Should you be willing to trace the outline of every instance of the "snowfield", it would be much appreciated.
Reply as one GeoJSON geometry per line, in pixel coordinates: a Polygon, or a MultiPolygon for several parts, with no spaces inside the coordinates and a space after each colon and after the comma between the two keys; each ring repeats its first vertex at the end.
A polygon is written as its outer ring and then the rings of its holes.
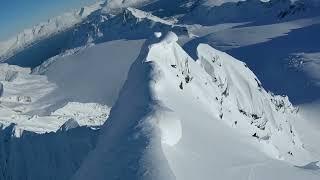
{"type": "Polygon", "coordinates": [[[47,107],[56,106],[57,101],[51,100],[47,100],[48,96],[54,91],[58,89],[57,85],[48,81],[46,76],[34,75],[30,75],[30,69],[22,68],[5,64],[0,65],[1,72],[0,81],[2,92],[0,99],[0,123],[3,130],[14,123],[14,130],[11,135],[18,137],[22,136],[23,132],[27,131],[39,133],[54,132],[58,130],[64,123],[70,119],[74,119],[78,122],[80,126],[99,126],[103,124],[107,118],[110,110],[107,106],[94,103],[86,103],[70,102],[60,107],[52,112],[46,111],[47,107]],[[42,99],[47,99],[46,101],[42,99]]]}
{"type": "Polygon", "coordinates": [[[278,179],[285,180],[320,180],[320,126],[319,121],[320,59],[319,32],[320,22],[319,3],[315,0],[272,0],[268,1],[252,0],[106,0],[65,14],[35,26],[0,44],[0,180],[45,180],[49,179],[66,180],[98,180],[111,179],[156,180],[233,179],[262,180],[278,179]]]}

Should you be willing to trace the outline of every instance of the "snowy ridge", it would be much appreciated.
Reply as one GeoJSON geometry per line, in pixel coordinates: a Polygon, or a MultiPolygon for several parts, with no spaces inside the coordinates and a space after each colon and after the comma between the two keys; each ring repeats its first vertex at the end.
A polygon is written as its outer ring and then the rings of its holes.
{"type": "Polygon", "coordinates": [[[96,140],[99,130],[92,130],[91,128],[83,127],[74,128],[67,131],[61,131],[42,134],[38,134],[31,132],[23,133],[23,136],[18,138],[11,135],[15,130],[15,125],[11,125],[0,132],[0,140],[1,144],[0,148],[1,152],[0,165],[1,163],[0,172],[0,179],[9,179],[13,180],[30,179],[36,180],[39,179],[51,179],[68,180],[82,162],[84,157],[95,147],[96,140]]]}
{"type": "Polygon", "coordinates": [[[60,32],[50,38],[44,38],[33,46],[21,48],[25,50],[11,54],[9,59],[6,59],[6,62],[34,68],[44,62],[46,63],[54,58],[59,58],[60,55],[64,56],[63,54],[67,55],[74,52],[75,53],[82,49],[92,46],[94,44],[98,44],[114,40],[123,39],[138,39],[147,38],[152,35],[156,31],[163,31],[163,32],[171,30],[179,34],[187,34],[187,30],[185,27],[177,25],[172,21],[168,20],[164,20],[149,13],[133,8],[125,8],[114,15],[102,12],[100,9],[92,13],[79,23],[65,31],[60,32]],[[25,59],[32,59],[29,61],[25,61],[25,59]],[[47,48],[48,45],[52,48],[47,48]]]}
{"type": "MultiPolygon", "coordinates": [[[[75,10],[72,12],[66,13],[48,20],[47,22],[41,23],[37,25],[30,29],[26,29],[20,33],[16,36],[6,41],[0,43],[0,59],[2,62],[8,59],[23,50],[30,46],[37,44],[37,42],[50,38],[50,37],[63,32],[69,29],[75,28],[75,37],[77,34],[78,29],[75,25],[81,26],[82,22],[86,24],[85,20],[89,17],[94,18],[94,19],[89,20],[89,24],[93,22],[92,26],[100,26],[96,20],[101,18],[101,23],[105,21],[110,17],[118,15],[126,9],[127,9],[136,15],[141,19],[145,18],[169,25],[172,25],[172,22],[168,22],[155,17],[149,14],[130,8],[136,6],[141,5],[145,5],[146,2],[151,0],[131,1],[127,1],[121,2],[117,1],[110,0],[112,1],[99,1],[92,5],[83,7],[79,10],[75,10]],[[102,17],[96,17],[97,15],[102,17]],[[118,13],[113,13],[116,11],[118,13]]],[[[71,44],[67,44],[67,49],[86,45],[87,42],[91,42],[90,38],[93,38],[89,36],[83,44],[77,44],[82,40],[77,39],[71,40],[71,44]]],[[[96,31],[98,37],[102,36],[100,32],[96,31]]],[[[75,38],[82,38],[82,36],[78,36],[80,37],[75,38]]]]}
{"type": "Polygon", "coordinates": [[[126,9],[131,12],[133,16],[134,16],[139,19],[143,19],[145,18],[151,20],[155,22],[159,22],[163,24],[170,25],[174,25],[174,22],[172,22],[166,21],[162,19],[152,15],[151,13],[147,13],[143,11],[137,9],[131,8],[130,7],[126,9]]]}
{"type": "MultiPolygon", "coordinates": [[[[179,39],[174,33],[170,32],[159,40],[149,40],[141,51],[140,55],[130,69],[127,80],[116,103],[112,109],[108,121],[103,128],[103,133],[100,138],[97,147],[89,156],[75,175],[73,179],[103,179],[107,177],[114,179],[194,179],[195,175],[202,180],[213,176],[228,179],[226,174],[214,174],[229,169],[228,164],[208,170],[207,167],[215,163],[201,151],[219,151],[211,138],[225,134],[231,133],[220,146],[225,146],[239,144],[243,149],[233,153],[240,155],[232,155],[231,159],[225,155],[219,154],[227,161],[241,158],[242,153],[255,146],[254,154],[259,154],[258,148],[272,158],[285,160],[295,164],[305,164],[310,161],[308,154],[291,124],[291,119],[296,117],[296,110],[289,102],[287,98],[271,95],[266,92],[252,72],[241,62],[206,45],[199,45],[198,50],[199,60],[195,61],[175,42],[179,39]],[[233,136],[247,141],[247,145],[238,140],[234,141],[233,136]],[[197,169],[191,161],[196,162],[200,162],[195,164],[201,168],[197,169]],[[120,170],[124,167],[128,167],[125,172],[120,170]],[[188,166],[189,171],[182,170],[188,166]],[[195,143],[199,139],[202,143],[195,143]],[[202,155],[209,159],[204,160],[202,155]],[[112,142],[112,146],[107,145],[112,142]]],[[[316,177],[311,174],[307,174],[311,179],[316,177]]],[[[273,175],[265,175],[266,180],[273,175]]],[[[286,179],[291,174],[285,174],[286,179]]],[[[274,160],[267,160],[272,164],[274,160]]]]}
{"type": "Polygon", "coordinates": [[[254,0],[249,0],[247,1],[229,1],[218,6],[217,6],[209,1],[200,1],[198,5],[192,10],[193,11],[180,19],[187,23],[197,23],[209,25],[225,22],[229,23],[242,22],[256,22],[261,23],[283,21],[292,20],[298,18],[320,15],[318,9],[320,4],[315,1],[305,0],[300,0],[292,2],[291,0],[272,0],[268,1],[254,0]]]}
{"type": "Polygon", "coordinates": [[[63,31],[81,22],[89,15],[93,12],[100,8],[101,1],[89,6],[84,7],[79,10],[76,10],[48,20],[47,22],[41,23],[33,27],[34,28],[24,30],[23,32],[12,38],[4,42],[0,42],[0,58],[2,61],[10,57],[19,51],[24,49],[24,48],[33,44],[40,40],[47,38],[53,35],[63,31]]]}
{"type": "Polygon", "coordinates": [[[246,66],[246,65],[226,54],[216,50],[206,45],[198,45],[198,56],[203,67],[220,89],[221,96],[217,98],[221,106],[219,118],[228,120],[230,125],[241,129],[246,133],[251,133],[253,137],[257,138],[264,143],[271,144],[276,152],[271,152],[276,158],[283,159],[293,159],[288,154],[293,154],[292,150],[298,153],[298,154],[304,151],[300,140],[295,133],[296,133],[291,123],[292,119],[297,118],[297,109],[289,102],[288,97],[275,96],[272,94],[266,92],[257,78],[246,66]],[[238,120],[234,121],[236,116],[238,120]],[[243,122],[239,120],[243,118],[243,122]]]}
{"type": "Polygon", "coordinates": [[[180,34],[186,34],[186,28],[176,25],[173,21],[165,20],[155,16],[150,13],[130,7],[123,9],[115,15],[110,16],[110,14],[100,13],[89,16],[87,21],[85,22],[75,30],[72,41],[75,44],[84,45],[88,43],[99,43],[123,38],[130,39],[148,38],[151,35],[156,31],[167,31],[171,29],[180,34]]]}
{"type": "Polygon", "coordinates": [[[153,2],[158,0],[127,0],[123,1],[113,0],[107,0],[104,4],[102,10],[103,13],[109,13],[116,14],[120,12],[124,9],[130,7],[138,7],[153,2]]]}
{"type": "MultiPolygon", "coordinates": [[[[99,40],[98,42],[105,41],[115,35],[112,33],[108,35],[109,32],[100,26],[107,26],[105,22],[109,19],[120,14],[125,10],[129,11],[139,19],[147,18],[153,21],[168,25],[173,25],[173,21],[164,20],[151,15],[149,12],[153,12],[156,14],[161,14],[161,17],[166,17],[166,12],[171,15],[173,10],[168,7],[171,1],[147,0],[134,0],[126,1],[110,0],[104,2],[100,1],[90,6],[84,7],[80,10],[74,11],[49,20],[23,32],[5,42],[0,42],[0,61],[5,61],[27,48],[47,39],[52,42],[53,40],[49,38],[59,34],[66,34],[66,37],[63,37],[67,43],[59,45],[58,52],[48,57],[44,57],[47,59],[60,53],[65,50],[75,48],[99,40]],[[161,5],[162,11],[155,8],[157,4],[161,5]],[[145,12],[140,11],[130,7],[142,8],[145,12]],[[92,19],[87,21],[87,17],[92,19]],[[69,33],[64,31],[70,30],[69,33]]],[[[182,8],[186,15],[179,19],[183,22],[196,22],[202,24],[214,24],[224,22],[253,21],[259,20],[266,21],[275,21],[279,19],[285,19],[285,20],[317,13],[318,4],[315,0],[311,2],[302,0],[295,2],[293,5],[290,0],[281,1],[277,0],[273,0],[269,2],[262,2],[259,0],[253,0],[246,2],[222,1],[205,1],[187,0],[182,2],[178,1],[173,1],[173,7],[182,8]]]]}

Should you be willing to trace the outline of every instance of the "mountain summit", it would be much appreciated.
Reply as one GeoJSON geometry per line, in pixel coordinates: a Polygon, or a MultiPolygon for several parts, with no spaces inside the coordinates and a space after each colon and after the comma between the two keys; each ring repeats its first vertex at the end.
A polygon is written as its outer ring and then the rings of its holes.
{"type": "MultiPolygon", "coordinates": [[[[271,158],[268,163],[261,165],[261,169],[276,162],[276,159],[302,165],[308,162],[308,153],[304,148],[291,122],[294,118],[298,118],[296,109],[289,102],[287,98],[270,94],[265,91],[256,77],[243,63],[203,43],[197,47],[198,59],[194,60],[177,44],[178,36],[170,32],[159,39],[154,38],[147,41],[141,51],[139,56],[132,66],[128,74],[128,78],[121,91],[118,99],[110,113],[110,118],[103,128],[97,147],[89,156],[77,172],[73,179],[102,179],[109,177],[124,179],[192,179],[196,178],[205,179],[215,176],[225,179],[233,161],[241,161],[250,159],[256,163],[264,160],[263,153],[271,158]],[[252,152],[245,156],[244,152],[252,152]],[[123,167],[129,167],[124,172],[123,167]],[[182,169],[188,169],[187,173],[182,169]]],[[[256,174],[262,179],[275,178],[273,174],[256,174]]],[[[287,173],[284,178],[295,178],[287,173]]],[[[241,177],[245,170],[236,173],[241,177]]],[[[311,174],[308,178],[317,178],[311,174]]]]}

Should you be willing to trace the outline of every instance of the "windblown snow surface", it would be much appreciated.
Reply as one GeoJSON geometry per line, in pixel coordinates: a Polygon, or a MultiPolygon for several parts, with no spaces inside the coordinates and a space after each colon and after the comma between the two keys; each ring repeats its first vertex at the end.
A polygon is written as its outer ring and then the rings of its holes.
{"type": "Polygon", "coordinates": [[[233,0],[107,0],[57,17],[23,32],[5,42],[0,42],[0,160],[0,180],[44,180],[48,179],[67,180],[142,179],[177,180],[212,179],[231,180],[236,179],[257,180],[282,179],[287,180],[320,179],[320,156],[319,93],[320,87],[319,64],[320,40],[318,34],[320,23],[319,4],[317,0],[272,0],[268,1],[252,0],[243,1],[233,0]]]}

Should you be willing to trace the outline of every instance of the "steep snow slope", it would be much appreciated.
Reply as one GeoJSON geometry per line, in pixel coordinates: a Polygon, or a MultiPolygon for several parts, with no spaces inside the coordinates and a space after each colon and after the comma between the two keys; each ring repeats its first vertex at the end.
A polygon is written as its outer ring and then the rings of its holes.
{"type": "Polygon", "coordinates": [[[293,2],[290,0],[272,0],[264,2],[260,0],[253,0],[233,2],[229,2],[216,6],[215,4],[205,0],[206,1],[200,1],[196,7],[192,11],[192,12],[181,18],[182,21],[188,23],[198,23],[204,25],[211,25],[219,23],[228,23],[243,22],[247,21],[254,22],[258,24],[274,22],[279,21],[284,21],[319,15],[319,10],[318,12],[319,4],[308,0],[300,0],[293,2]]]}
{"type": "MultiPolygon", "coordinates": [[[[320,39],[317,35],[320,27],[320,23],[306,27],[297,29],[292,31],[287,35],[281,37],[273,38],[272,40],[260,43],[228,50],[229,53],[236,57],[245,61],[248,65],[253,70],[268,89],[279,94],[284,94],[288,95],[294,104],[298,104],[311,102],[320,98],[318,93],[320,89],[314,82],[314,78],[309,75],[306,71],[300,70],[292,67],[291,57],[295,54],[304,53],[315,53],[320,51],[320,47],[318,43],[320,39]]],[[[248,38],[253,36],[249,35],[248,38]]]]}
{"type": "Polygon", "coordinates": [[[301,105],[301,113],[302,118],[300,121],[296,121],[294,125],[297,127],[297,131],[301,134],[301,138],[305,144],[305,148],[309,150],[318,160],[320,157],[319,148],[320,150],[320,143],[318,140],[320,137],[320,127],[319,118],[318,118],[320,114],[319,111],[320,105],[319,101],[314,101],[316,102],[301,105]]]}
{"type": "MultiPolygon", "coordinates": [[[[287,36],[291,32],[297,29],[301,29],[320,24],[320,17],[311,17],[313,18],[308,18],[290,21],[278,23],[255,26],[251,26],[243,23],[231,23],[231,25],[238,25],[238,27],[226,27],[221,30],[217,31],[212,31],[211,28],[217,29],[217,25],[215,26],[190,26],[191,30],[193,31],[195,36],[201,36],[185,45],[186,48],[193,48],[198,44],[202,42],[208,43],[220,49],[224,50],[228,50],[253,45],[264,43],[280,37],[287,36]],[[203,34],[199,33],[202,29],[207,29],[207,33],[203,34]]],[[[226,25],[225,23],[221,25],[226,25]]]]}
{"type": "Polygon", "coordinates": [[[104,126],[96,148],[89,156],[75,175],[73,179],[172,179],[234,179],[234,177],[257,179],[318,179],[320,175],[318,171],[311,172],[295,167],[291,164],[303,165],[311,162],[312,158],[304,148],[292,124],[292,120],[298,117],[295,109],[285,97],[275,96],[266,92],[252,72],[241,62],[229,56],[206,45],[199,45],[198,50],[199,60],[195,61],[176,43],[178,39],[176,35],[170,32],[159,41],[154,39],[146,43],[139,56],[130,69],[127,80],[116,103],[111,111],[108,121],[104,126]]]}
{"type": "Polygon", "coordinates": [[[12,136],[12,133],[14,126],[9,126],[0,132],[0,179],[5,180],[22,180],[26,179],[39,180],[46,180],[50,179],[61,180],[69,180],[72,175],[80,166],[87,154],[95,147],[97,136],[99,134],[99,130],[93,130],[90,128],[83,127],[72,129],[65,131],[53,132],[44,134],[28,133],[24,133],[22,137],[18,138],[12,136]]]}
{"type": "Polygon", "coordinates": [[[82,24],[75,31],[72,38],[71,42],[82,45],[88,42],[97,43],[121,39],[140,39],[147,38],[152,35],[156,31],[160,31],[164,32],[167,31],[172,30],[180,34],[186,34],[186,29],[181,26],[175,25],[175,22],[168,20],[164,20],[149,13],[137,9],[131,8],[126,8],[119,12],[115,15],[105,14],[103,11],[92,15],[82,24]]]}
{"type": "Polygon", "coordinates": [[[206,7],[212,11],[214,16],[219,15],[217,19],[205,13],[205,10],[194,11],[184,17],[187,19],[190,17],[190,23],[199,23],[203,25],[197,25],[191,24],[188,29],[193,38],[183,46],[192,57],[196,57],[196,53],[195,49],[199,43],[206,43],[220,50],[226,51],[233,56],[244,61],[260,79],[267,89],[279,94],[284,94],[288,95],[293,103],[297,105],[304,103],[311,102],[319,98],[319,88],[314,82],[314,78],[306,71],[293,68],[291,59],[297,54],[306,53],[306,54],[319,52],[320,48],[318,43],[319,39],[317,35],[319,30],[319,4],[313,2],[301,0],[297,1],[293,4],[286,0],[284,1],[271,1],[267,3],[263,3],[256,1],[250,1],[239,3],[227,3],[219,7],[206,7]],[[278,13],[288,10],[292,11],[301,6],[303,10],[292,14],[288,14],[282,18],[277,17],[278,13]],[[247,18],[246,13],[253,15],[253,17],[247,18]],[[197,20],[197,14],[202,17],[197,20]],[[236,23],[223,23],[225,22],[238,22],[236,23]],[[236,12],[231,15],[228,12],[236,12]],[[250,14],[253,11],[259,12],[250,14]],[[264,14],[258,14],[266,11],[264,14]],[[235,11],[231,10],[235,7],[235,11]]]}

